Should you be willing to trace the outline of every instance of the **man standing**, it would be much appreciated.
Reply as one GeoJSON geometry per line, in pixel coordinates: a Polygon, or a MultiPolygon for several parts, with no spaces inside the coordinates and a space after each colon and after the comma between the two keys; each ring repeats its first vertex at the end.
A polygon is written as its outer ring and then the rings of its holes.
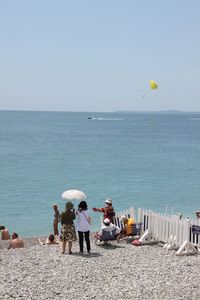
{"type": "Polygon", "coordinates": [[[114,224],[114,218],[115,214],[114,209],[112,205],[112,199],[108,198],[105,201],[106,206],[103,208],[95,208],[94,206],[93,211],[98,212],[102,212],[104,215],[104,219],[108,218],[112,224],[113,222],[114,224]]]}

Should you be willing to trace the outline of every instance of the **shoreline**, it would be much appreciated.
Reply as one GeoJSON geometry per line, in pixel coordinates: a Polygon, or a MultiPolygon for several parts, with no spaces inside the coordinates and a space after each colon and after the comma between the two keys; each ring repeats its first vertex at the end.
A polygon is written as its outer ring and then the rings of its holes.
{"type": "MultiPolygon", "coordinates": [[[[25,299],[29,300],[90,299],[156,299],[160,300],[183,299],[191,299],[195,300],[200,299],[200,282],[199,275],[200,255],[176,257],[175,251],[167,251],[157,245],[148,245],[136,247],[124,240],[119,243],[113,241],[110,245],[100,246],[95,245],[93,236],[91,239],[91,254],[80,255],[78,241],[73,244],[73,255],[61,254],[60,245],[48,246],[43,246],[38,243],[36,238],[25,238],[25,248],[12,250],[0,249],[0,266],[1,278],[0,291],[1,299],[25,299]]],[[[0,245],[5,244],[8,241],[1,241],[0,245]]]]}

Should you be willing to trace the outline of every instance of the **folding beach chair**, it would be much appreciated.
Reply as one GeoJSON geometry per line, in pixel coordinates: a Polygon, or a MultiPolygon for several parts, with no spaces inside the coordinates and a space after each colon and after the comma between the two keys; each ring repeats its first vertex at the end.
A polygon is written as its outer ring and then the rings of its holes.
{"type": "Polygon", "coordinates": [[[132,229],[132,231],[130,235],[134,237],[135,236],[140,236],[142,227],[142,223],[135,223],[131,225],[132,229]]]}
{"type": "Polygon", "coordinates": [[[131,240],[136,237],[139,237],[141,234],[142,227],[142,223],[135,223],[131,225],[131,232],[128,234],[124,234],[123,236],[123,232],[120,238],[120,235],[118,240],[120,241],[122,238],[123,240],[126,239],[131,240]]]}
{"type": "Polygon", "coordinates": [[[200,225],[192,225],[190,233],[190,241],[196,248],[200,253],[200,225]]]}
{"type": "Polygon", "coordinates": [[[110,241],[116,240],[116,229],[112,229],[114,230],[106,231],[104,229],[102,235],[100,235],[96,234],[95,239],[95,244],[99,245],[104,244],[108,244],[112,242],[110,241]]]}

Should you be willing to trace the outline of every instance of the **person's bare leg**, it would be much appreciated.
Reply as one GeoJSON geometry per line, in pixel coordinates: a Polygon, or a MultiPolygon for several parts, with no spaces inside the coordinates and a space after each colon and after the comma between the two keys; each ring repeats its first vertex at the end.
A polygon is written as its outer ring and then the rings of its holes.
{"type": "Polygon", "coordinates": [[[66,253],[65,252],[66,246],[66,241],[63,241],[62,244],[62,254],[66,253]]]}
{"type": "Polygon", "coordinates": [[[68,241],[69,253],[70,255],[72,252],[72,241],[68,241]]]}

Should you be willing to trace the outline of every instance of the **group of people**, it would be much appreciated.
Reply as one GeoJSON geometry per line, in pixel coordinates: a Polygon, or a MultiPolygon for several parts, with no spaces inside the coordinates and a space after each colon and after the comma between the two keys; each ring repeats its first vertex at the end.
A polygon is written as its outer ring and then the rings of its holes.
{"type": "Polygon", "coordinates": [[[65,254],[67,243],[68,245],[68,253],[72,255],[72,242],[76,240],[76,230],[77,229],[78,234],[79,238],[79,243],[80,253],[83,254],[83,242],[85,237],[87,251],[89,255],[91,250],[90,241],[90,236],[91,218],[86,201],[81,201],[78,206],[78,209],[75,211],[73,203],[69,201],[66,204],[65,211],[60,214],[58,208],[56,204],[53,205],[54,213],[54,221],[53,223],[54,235],[58,237],[58,223],[61,222],[62,229],[61,230],[60,239],[62,243],[62,253],[65,254]],[[76,228],[74,222],[76,218],[76,228]]]}
{"type": "MultiPolygon", "coordinates": [[[[76,218],[76,228],[78,233],[80,253],[83,254],[84,238],[86,243],[87,252],[90,253],[91,249],[90,242],[90,238],[91,218],[86,201],[81,201],[78,206],[78,208],[75,212],[74,206],[72,202],[67,202],[65,211],[60,214],[58,207],[55,203],[53,206],[54,212],[54,218],[53,227],[55,236],[58,236],[58,225],[61,221],[61,229],[60,240],[62,244],[62,253],[64,254],[66,250],[66,246],[68,243],[68,250],[69,254],[72,254],[72,242],[76,240],[76,232],[74,222],[76,218]]],[[[123,224],[123,229],[114,224],[115,212],[112,203],[112,199],[108,198],[105,201],[105,207],[99,208],[94,207],[93,210],[95,212],[102,212],[104,216],[102,226],[100,231],[96,233],[95,237],[100,238],[105,230],[110,232],[114,231],[116,239],[118,241],[124,236],[131,234],[132,226],[135,221],[131,218],[126,217],[128,216],[123,216],[119,219],[123,224]]]]}
{"type": "MultiPolygon", "coordinates": [[[[85,239],[87,251],[88,255],[91,251],[90,238],[91,218],[86,201],[81,201],[78,206],[78,209],[75,211],[73,203],[69,201],[66,205],[65,211],[60,214],[58,207],[56,204],[53,205],[54,213],[53,230],[54,228],[54,237],[59,235],[58,225],[60,221],[62,227],[60,236],[60,240],[62,243],[62,253],[65,254],[67,243],[68,245],[68,253],[72,255],[72,242],[76,240],[76,230],[77,229],[79,239],[79,243],[80,253],[83,254],[84,240],[85,239]],[[76,229],[74,224],[76,218],[76,229]]],[[[103,226],[108,226],[113,223],[113,218],[115,215],[114,209],[112,205],[112,201],[109,197],[105,201],[105,207],[99,208],[94,207],[92,211],[98,212],[102,212],[104,215],[104,219],[103,226]]],[[[99,234],[101,235],[102,228],[99,234]]]]}
{"type": "Polygon", "coordinates": [[[9,246],[8,249],[24,248],[22,247],[24,247],[24,243],[22,239],[20,238],[19,237],[17,233],[15,232],[14,231],[10,237],[10,235],[9,231],[4,225],[0,225],[1,237],[2,240],[10,240],[9,246]]]}
{"type": "MultiPolygon", "coordinates": [[[[39,237],[38,239],[41,245],[53,245],[61,243],[62,245],[61,250],[63,254],[66,252],[66,248],[68,244],[68,253],[72,255],[72,244],[76,239],[76,230],[78,231],[80,253],[83,254],[84,244],[84,240],[85,238],[87,253],[90,254],[91,248],[90,240],[91,218],[86,201],[81,201],[78,206],[76,211],[72,202],[68,201],[66,204],[65,209],[61,214],[59,211],[58,206],[54,203],[53,208],[54,212],[53,227],[54,234],[50,234],[46,241],[43,243],[39,237]],[[61,231],[59,236],[58,224],[61,222],[61,231]],[[76,228],[75,227],[75,219],[76,221],[76,228]]],[[[102,226],[100,231],[96,233],[96,238],[100,238],[103,234],[104,231],[108,231],[112,232],[114,230],[118,242],[120,238],[131,233],[131,226],[135,223],[133,219],[126,216],[121,216],[120,220],[123,224],[122,229],[114,224],[115,212],[112,203],[112,199],[108,198],[105,201],[105,207],[99,208],[94,207],[93,210],[95,212],[99,212],[103,213],[103,221],[102,226]]],[[[10,243],[9,249],[14,248],[19,248],[24,247],[24,243],[22,239],[19,238],[17,233],[13,233],[10,243]]],[[[2,233],[2,240],[10,239],[10,235],[8,230],[4,226],[0,226],[0,229],[2,233]]]]}

